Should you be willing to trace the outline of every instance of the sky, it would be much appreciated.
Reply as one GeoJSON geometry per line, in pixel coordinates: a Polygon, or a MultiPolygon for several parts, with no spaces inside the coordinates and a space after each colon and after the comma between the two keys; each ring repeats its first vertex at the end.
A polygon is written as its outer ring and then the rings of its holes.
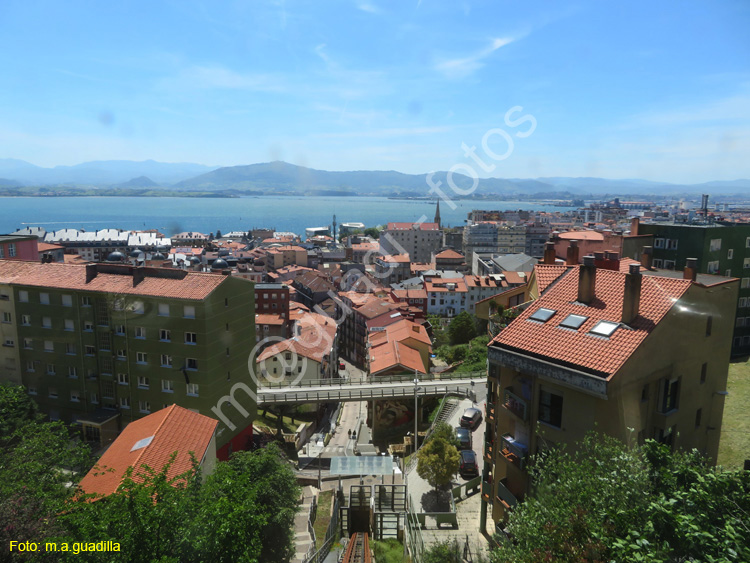
{"type": "Polygon", "coordinates": [[[558,176],[639,178],[683,184],[750,177],[750,1],[547,2],[426,0],[127,1],[122,2],[2,0],[0,4],[0,158],[19,158],[40,166],[70,165],[93,160],[153,160],[227,166],[279,160],[325,170],[396,170],[412,174],[451,169],[484,177],[528,178],[558,176]]]}

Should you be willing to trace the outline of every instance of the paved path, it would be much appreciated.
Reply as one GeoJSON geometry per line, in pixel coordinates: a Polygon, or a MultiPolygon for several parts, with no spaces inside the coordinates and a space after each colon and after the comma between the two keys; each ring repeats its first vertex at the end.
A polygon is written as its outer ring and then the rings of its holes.
{"type": "Polygon", "coordinates": [[[318,496],[318,491],[312,487],[304,487],[302,493],[302,502],[300,510],[296,515],[294,524],[295,538],[295,555],[291,562],[298,563],[302,562],[307,555],[311,546],[315,549],[308,527],[309,511],[314,498],[318,496]]]}

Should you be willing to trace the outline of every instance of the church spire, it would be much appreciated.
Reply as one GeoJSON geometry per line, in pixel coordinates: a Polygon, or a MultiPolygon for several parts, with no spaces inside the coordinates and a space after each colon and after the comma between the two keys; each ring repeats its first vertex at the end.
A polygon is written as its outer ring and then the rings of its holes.
{"type": "Polygon", "coordinates": [[[441,223],[440,211],[439,206],[439,200],[438,198],[437,202],[435,215],[434,222],[437,223],[439,228],[442,228],[441,223]]]}

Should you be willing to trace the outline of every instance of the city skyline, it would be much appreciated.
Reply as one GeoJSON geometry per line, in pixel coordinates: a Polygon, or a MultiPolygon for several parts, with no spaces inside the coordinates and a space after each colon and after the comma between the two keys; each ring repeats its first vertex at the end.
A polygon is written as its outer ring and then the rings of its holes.
{"type": "MultiPolygon", "coordinates": [[[[505,118],[509,109],[521,106],[514,119],[531,114],[538,125],[529,137],[516,137],[513,153],[488,172],[475,165],[479,177],[530,178],[553,176],[587,176],[689,183],[750,177],[745,155],[750,151],[750,45],[744,33],[750,18],[747,6],[738,2],[681,4],[679,13],[667,6],[636,3],[624,8],[585,2],[565,7],[541,2],[533,12],[509,4],[481,3],[454,5],[421,1],[396,7],[380,2],[339,2],[324,6],[278,2],[218,8],[199,2],[172,5],[100,6],[94,11],[75,4],[9,2],[0,11],[0,27],[10,47],[2,55],[7,87],[0,94],[0,157],[21,159],[45,167],[109,159],[149,160],[228,166],[280,160],[325,170],[397,170],[408,174],[447,169],[459,163],[474,164],[461,145],[481,147],[484,134],[497,127],[511,133],[528,130],[528,123],[511,128],[505,118]]],[[[497,134],[489,142],[496,154],[507,150],[497,134]]]]}

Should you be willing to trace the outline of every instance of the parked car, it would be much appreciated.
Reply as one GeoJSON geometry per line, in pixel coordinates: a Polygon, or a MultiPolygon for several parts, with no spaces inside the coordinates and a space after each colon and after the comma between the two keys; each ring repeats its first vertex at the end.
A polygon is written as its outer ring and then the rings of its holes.
{"type": "Polygon", "coordinates": [[[472,434],[468,429],[459,427],[460,428],[456,428],[456,435],[459,442],[459,449],[462,450],[472,449],[472,434]]]}
{"type": "Polygon", "coordinates": [[[478,476],[479,472],[475,452],[472,450],[462,450],[460,453],[460,458],[459,473],[461,477],[467,480],[478,476]]]}
{"type": "Polygon", "coordinates": [[[462,428],[468,428],[473,431],[477,428],[482,421],[482,414],[480,410],[476,408],[467,408],[461,417],[459,423],[462,428]]]}

